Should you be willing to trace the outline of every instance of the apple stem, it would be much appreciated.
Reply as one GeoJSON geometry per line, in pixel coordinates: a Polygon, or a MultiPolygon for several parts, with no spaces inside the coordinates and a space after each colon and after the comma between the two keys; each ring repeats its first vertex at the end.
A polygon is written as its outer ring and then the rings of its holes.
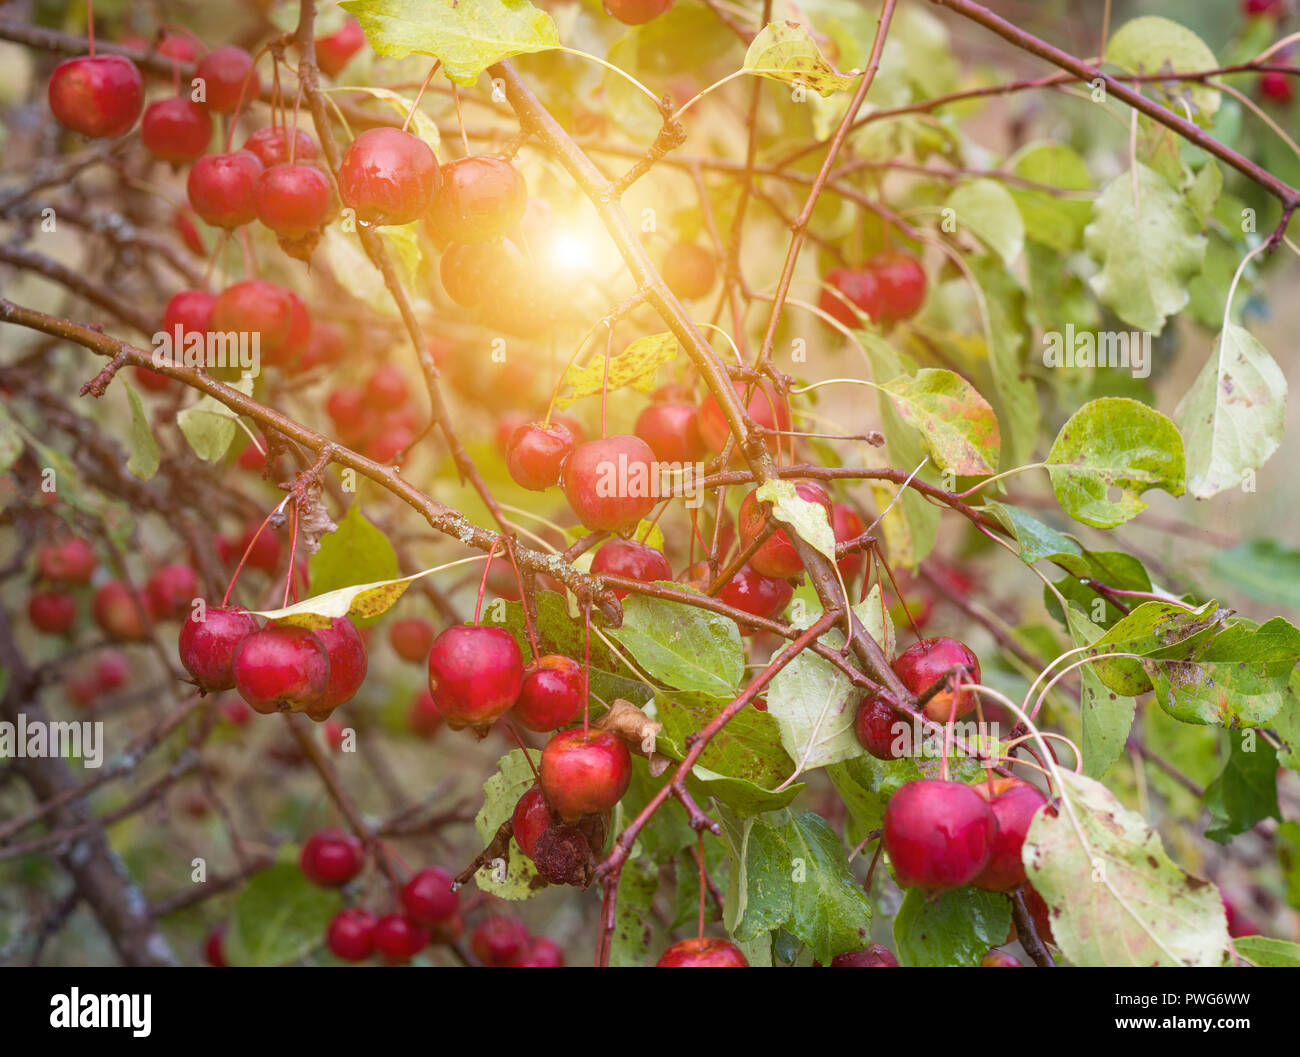
{"type": "Polygon", "coordinates": [[[531,595],[526,586],[515,556],[513,538],[506,537],[505,542],[507,555],[511,563],[519,590],[524,615],[526,631],[530,644],[533,660],[537,660],[540,654],[535,626],[531,601],[535,596],[531,595]]]}
{"type": "Polygon", "coordinates": [[[254,55],[250,67],[241,84],[236,106],[229,119],[225,143],[226,154],[231,152],[234,132],[250,82],[255,75],[257,61],[268,51],[269,45],[265,45],[254,55]]]}
{"type": "Polygon", "coordinates": [[[583,675],[584,683],[583,706],[584,739],[587,735],[589,727],[590,693],[590,651],[591,629],[591,602],[589,598],[584,602],[583,610],[584,620],[584,654],[583,675]]]}
{"type": "Polygon", "coordinates": [[[491,566],[500,539],[499,537],[492,542],[488,553],[480,583],[476,604],[473,623],[476,625],[480,624],[482,607],[487,581],[491,566]]]}
{"type": "Polygon", "coordinates": [[[404,133],[407,129],[412,120],[433,77],[441,65],[441,60],[436,60],[420,87],[416,96],[407,113],[401,129],[404,133]]]}
{"type": "Polygon", "coordinates": [[[95,52],[94,17],[93,10],[93,0],[87,0],[86,6],[87,12],[87,23],[88,51],[90,56],[94,58],[95,52]]]}
{"type": "Polygon", "coordinates": [[[529,748],[518,729],[514,718],[507,718],[506,724],[507,728],[523,752],[525,759],[528,764],[536,782],[540,783],[540,775],[530,753],[529,748]]]}
{"type": "Polygon", "coordinates": [[[465,157],[471,155],[466,129],[464,124],[458,87],[453,79],[451,84],[453,99],[464,153],[465,157]]]}
{"type": "Polygon", "coordinates": [[[892,589],[902,606],[909,625],[913,633],[918,639],[922,637],[920,630],[915,621],[905,600],[903,593],[899,587],[890,566],[874,544],[871,550],[873,560],[877,560],[889,579],[892,589]]]}
{"type": "Polygon", "coordinates": [[[697,854],[699,873],[698,935],[698,939],[702,942],[704,938],[705,903],[706,881],[703,830],[699,830],[697,834],[697,854]]]}
{"type": "Polygon", "coordinates": [[[608,328],[602,383],[601,420],[601,438],[605,439],[607,435],[607,405],[609,373],[614,332],[614,328],[612,324],[608,328]]]}
{"type": "Polygon", "coordinates": [[[289,163],[294,165],[296,157],[297,133],[299,121],[300,107],[302,99],[303,86],[300,81],[295,99],[293,118],[293,125],[291,130],[286,130],[286,134],[289,138],[289,163]]]}
{"type": "Polygon", "coordinates": [[[245,279],[255,278],[257,274],[257,266],[248,225],[244,225],[239,229],[245,279]]]}
{"type": "Polygon", "coordinates": [[[282,607],[288,607],[290,595],[295,573],[295,562],[298,524],[298,504],[296,500],[291,504],[290,521],[290,543],[287,574],[283,598],[282,607]]]}
{"type": "Polygon", "coordinates": [[[264,520],[251,538],[232,575],[222,600],[223,608],[227,605],[237,579],[258,539],[267,526],[270,520],[281,508],[283,504],[275,508],[264,520]]]}

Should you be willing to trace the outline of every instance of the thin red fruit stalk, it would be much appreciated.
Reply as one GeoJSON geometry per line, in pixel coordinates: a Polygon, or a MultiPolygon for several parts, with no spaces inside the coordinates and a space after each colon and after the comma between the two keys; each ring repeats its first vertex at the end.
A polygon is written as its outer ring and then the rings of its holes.
{"type": "Polygon", "coordinates": [[[481,579],[477,597],[473,623],[478,626],[481,621],[481,613],[489,572],[500,539],[499,537],[493,541],[489,550],[481,579]]]}

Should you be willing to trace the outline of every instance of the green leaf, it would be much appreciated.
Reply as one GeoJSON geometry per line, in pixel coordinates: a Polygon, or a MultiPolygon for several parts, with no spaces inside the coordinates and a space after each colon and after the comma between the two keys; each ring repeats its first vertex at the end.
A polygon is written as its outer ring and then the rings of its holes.
{"type": "Polygon", "coordinates": [[[1013,505],[990,501],[981,508],[995,517],[1012,533],[1019,546],[1019,558],[1029,566],[1043,559],[1063,555],[1082,555],[1082,550],[1077,542],[1061,534],[1023,510],[1013,505]]]}
{"type": "Polygon", "coordinates": [[[1084,232],[1085,247],[1101,268],[1089,283],[1099,299],[1129,325],[1159,335],[1167,318],[1181,310],[1189,301],[1188,284],[1201,270],[1207,244],[1195,214],[1165,177],[1136,162],[1136,178],[1131,170],[1109,183],[1094,203],[1093,219],[1084,232]]]}
{"type": "Polygon", "coordinates": [[[755,36],[746,53],[743,68],[746,72],[791,84],[798,84],[812,89],[824,97],[855,87],[858,78],[839,73],[825,57],[807,29],[799,23],[787,21],[768,24],[755,36]]]}
{"type": "MultiPolygon", "coordinates": [[[[1002,463],[999,469],[1009,469],[1030,461],[1037,440],[1041,411],[1038,395],[1025,363],[1023,349],[1029,329],[1025,317],[1025,294],[1012,273],[993,257],[980,257],[968,260],[968,266],[975,277],[983,296],[992,344],[985,349],[994,388],[994,405],[1002,436],[1002,463]]],[[[984,335],[981,330],[979,341],[984,343],[984,335]]]]}
{"type": "Polygon", "coordinates": [[[774,477],[756,489],[755,496],[758,501],[772,503],[772,517],[789,528],[832,562],[836,561],[834,533],[824,507],[798,496],[795,482],[774,477]]]}
{"type": "MultiPolygon", "coordinates": [[[[854,731],[856,708],[861,695],[841,670],[811,651],[804,651],[788,663],[771,681],[767,697],[768,715],[774,718],[780,729],[781,744],[801,773],[858,756],[863,751],[854,731]]],[[[894,628],[882,606],[879,585],[875,585],[865,600],[853,608],[869,633],[889,656],[893,653],[894,628]]],[[[839,632],[830,632],[822,638],[829,646],[836,647],[844,641],[839,632]]]]}
{"type": "Polygon", "coordinates": [[[969,229],[1010,268],[1024,249],[1025,225],[1015,200],[1002,183],[991,179],[978,179],[960,186],[949,195],[945,207],[954,211],[957,225],[969,229]]]}
{"type": "MultiPolygon", "coordinates": [[[[1064,254],[1077,248],[1091,213],[1091,202],[1086,198],[1052,194],[1048,191],[1012,186],[1010,193],[1023,219],[1026,237],[1064,254]]],[[[1011,173],[1025,180],[1066,191],[1090,190],[1092,183],[1085,162],[1069,147],[1053,141],[1028,144],[1007,161],[1007,167],[1011,173]]]]}
{"type": "Polygon", "coordinates": [[[894,937],[900,964],[904,966],[977,966],[989,949],[1005,941],[1011,926],[1010,904],[1005,895],[965,887],[932,895],[915,888],[907,892],[894,922],[894,937]]]}
{"type": "MultiPolygon", "coordinates": [[[[1123,754],[1136,712],[1136,702],[1134,698],[1117,694],[1104,685],[1089,663],[1076,669],[1081,675],[1081,707],[1083,771],[1088,777],[1100,779],[1123,754]]],[[[1075,647],[1089,645],[1101,637],[1102,631],[1074,606],[1070,605],[1067,611],[1069,629],[1075,647]]]]}
{"type": "Polygon", "coordinates": [[[22,453],[23,445],[23,440],[16,423],[4,407],[0,405],[0,473],[5,473],[12,467],[22,453]]]}
{"type": "MultiPolygon", "coordinates": [[[[698,782],[708,795],[715,796],[744,814],[777,809],[789,803],[802,785],[792,783],[778,793],[771,791],[792,776],[795,767],[782,748],[779,729],[774,717],[750,706],[742,710],[710,740],[691,773],[691,781],[698,782]]],[[[687,737],[703,728],[729,703],[731,697],[711,697],[700,693],[680,692],[670,694],[659,692],[654,699],[655,718],[665,725],[658,739],[657,750],[678,761],[684,758],[687,737]]]]}
{"type": "Polygon", "coordinates": [[[1203,499],[1240,485],[1272,456],[1279,446],[1285,429],[1286,380],[1281,370],[1260,343],[1242,327],[1229,323],[1216,341],[1213,352],[1174,414],[1186,440],[1188,489],[1194,497],[1203,499]]]}
{"type": "Polygon", "coordinates": [[[124,381],[130,404],[132,418],[131,451],[127,464],[127,470],[134,476],[142,480],[150,480],[156,474],[160,461],[159,445],[154,437],[139,396],[133,387],[124,381]]]}
{"type": "MultiPolygon", "coordinates": [[[[1071,574],[1056,581],[1054,586],[1066,599],[1088,614],[1092,623],[1108,630],[1127,614],[1086,581],[1092,581],[1118,590],[1151,593],[1153,586],[1145,568],[1140,561],[1127,553],[1115,551],[1093,551],[1085,549],[1078,555],[1062,554],[1054,556],[1053,561],[1071,574]]],[[[1055,594],[1045,586],[1043,594],[1045,606],[1052,615],[1064,625],[1066,620],[1055,594]]]]}
{"type": "MultiPolygon", "coordinates": [[[[1215,69],[1219,64],[1214,53],[1206,43],[1190,29],[1176,22],[1156,16],[1143,16],[1127,22],[1116,31],[1106,46],[1105,61],[1131,73],[1141,75],[1168,73],[1192,73],[1215,69]]],[[[1163,105],[1181,115],[1189,108],[1193,119],[1202,126],[1209,126],[1220,105],[1220,94],[1217,89],[1201,82],[1170,79],[1152,82],[1146,86],[1163,105]]]]}
{"type": "Polygon", "coordinates": [[[1226,550],[1215,550],[1210,559],[1210,569],[1233,587],[1234,591],[1265,603],[1300,609],[1300,551],[1270,539],[1259,539],[1245,542],[1226,550]]]}
{"type": "Polygon", "coordinates": [[[1252,730],[1228,732],[1229,756],[1223,770],[1206,790],[1204,799],[1212,817],[1212,825],[1205,830],[1206,837],[1226,845],[1233,836],[1247,831],[1266,818],[1280,819],[1276,776],[1278,768],[1277,754],[1272,747],[1252,730]]]}
{"type": "MultiPolygon", "coordinates": [[[[1213,637],[1217,633],[1225,613],[1210,602],[1195,611],[1171,602],[1148,601],[1131,611],[1096,640],[1086,655],[1094,657],[1111,653],[1128,653],[1146,657],[1158,654],[1166,660],[1180,660],[1190,656],[1196,645],[1213,637]]],[[[1131,658],[1107,657],[1092,663],[1088,666],[1108,688],[1118,693],[1132,697],[1148,691],[1153,687],[1142,662],[1131,658]]]]}
{"type": "Polygon", "coordinates": [[[847,840],[856,846],[872,831],[880,828],[887,803],[892,794],[905,783],[922,777],[915,758],[908,756],[896,760],[882,761],[864,753],[856,757],[827,767],[826,772],[849,811],[849,824],[846,830],[847,840]]]}
{"type": "Polygon", "coordinates": [[[1059,771],[1063,802],[1055,815],[1040,810],[1031,823],[1022,852],[1030,881],[1049,906],[1054,939],[1070,963],[1081,966],[1220,965],[1228,943],[1226,917],[1217,888],[1182,871],[1168,856],[1155,830],[1140,816],[1124,808],[1106,788],[1093,779],[1067,771],[1059,771]]]}
{"type": "Polygon", "coordinates": [[[613,967],[640,966],[645,964],[653,932],[654,917],[652,906],[659,882],[659,868],[648,856],[634,856],[624,865],[620,879],[614,929],[612,933],[609,964],[613,967]]]}
{"type": "Polygon", "coordinates": [[[1283,706],[1275,715],[1271,724],[1283,742],[1280,758],[1282,765],[1292,770],[1300,770],[1300,669],[1297,669],[1292,675],[1287,687],[1283,706]]]}
{"type": "MultiPolygon", "coordinates": [[[[937,538],[940,511],[911,488],[904,489],[896,505],[884,516],[881,525],[892,561],[914,568],[932,550],[937,538]]],[[[899,414],[892,399],[878,393],[878,404],[886,445],[885,450],[889,465],[904,467],[910,472],[920,465],[926,454],[924,439],[918,430],[906,423],[899,414]]],[[[905,371],[905,364],[897,351],[879,335],[862,330],[856,334],[870,358],[872,375],[877,380],[895,377],[905,371]]],[[[892,485],[876,489],[879,509],[888,507],[896,492],[892,485]]],[[[921,479],[927,479],[926,471],[921,472],[921,479]]]]}
{"type": "Polygon", "coordinates": [[[1184,192],[1187,203],[1194,213],[1202,226],[1206,225],[1215,208],[1222,191],[1223,183],[1222,171],[1216,162],[1211,159],[1205,162],[1184,192]]]}
{"type": "Polygon", "coordinates": [[[952,371],[927,368],[912,376],[903,375],[884,384],[903,420],[916,427],[926,439],[929,450],[939,468],[963,476],[995,474],[1000,459],[1001,441],[998,423],[991,406],[966,380],[952,371]]]}
{"type": "Polygon", "coordinates": [[[323,593],[363,583],[397,580],[400,572],[397,556],[387,537],[366,518],[358,501],[354,501],[333,532],[323,536],[318,549],[309,561],[309,579],[314,592],[323,593]]]}
{"type": "MultiPolygon", "coordinates": [[[[204,461],[217,462],[223,458],[234,440],[238,428],[235,413],[212,396],[204,395],[195,404],[177,413],[177,424],[196,455],[204,461]]],[[[253,388],[253,380],[247,376],[228,384],[246,395],[251,395],[253,388]]]]}
{"type": "Polygon", "coordinates": [[[357,17],[372,47],[381,55],[398,59],[414,52],[438,58],[446,75],[462,86],[471,86],[489,66],[515,55],[545,51],[560,45],[553,18],[525,0],[342,0],[340,6],[357,17]]]}
{"type": "Polygon", "coordinates": [[[1220,725],[1230,727],[1263,724],[1276,715],[1289,700],[1288,683],[1300,654],[1300,631],[1279,616],[1257,628],[1244,621],[1232,624],[1208,641],[1197,641],[1192,649],[1169,661],[1158,659],[1147,663],[1158,702],[1167,713],[1184,722],[1220,725]]]}
{"type": "Polygon", "coordinates": [[[1131,399],[1108,397],[1089,402],[1073,415],[1059,432],[1046,460],[1057,502],[1074,519],[1096,528],[1112,528],[1130,520],[1147,507],[1139,496],[1156,487],[1178,497],[1184,490],[1184,444],[1174,424],[1163,414],[1131,399]],[[1116,500],[1109,497],[1112,489],[1120,491],[1116,500]]]}
{"type": "Polygon", "coordinates": [[[242,887],[237,897],[231,923],[224,940],[224,950],[227,961],[233,966],[280,966],[296,961],[322,942],[330,920],[343,905],[342,895],[336,890],[317,887],[308,881],[295,862],[277,864],[252,876],[242,887]]]}
{"type": "Polygon", "coordinates": [[[816,959],[827,965],[835,955],[863,947],[870,937],[871,906],[864,891],[848,867],[845,848],[825,820],[814,813],[788,812],[754,821],[746,828],[741,867],[733,862],[733,873],[744,886],[743,912],[732,929],[738,937],[751,939],[784,923],[786,928],[811,948],[816,959]]]}
{"type": "MultiPolygon", "coordinates": [[[[499,759],[497,771],[486,780],[483,786],[484,801],[475,818],[475,831],[485,847],[493,838],[502,824],[511,817],[519,799],[537,781],[522,748],[516,749],[499,759]]],[[[508,900],[526,899],[536,891],[531,884],[537,875],[535,867],[512,839],[509,850],[508,865],[504,880],[499,880],[497,873],[489,863],[474,874],[475,882],[481,890],[508,900]]],[[[532,750],[533,765],[537,767],[541,752],[532,750]]]]}
{"type": "Polygon", "coordinates": [[[737,689],[744,672],[744,658],[738,626],[727,617],[681,603],[633,595],[624,601],[624,625],[608,632],[651,676],[676,689],[699,692],[717,697],[731,697],[737,689]]]}
{"type": "MultiPolygon", "coordinates": [[[[648,394],[655,388],[658,369],[676,358],[677,340],[673,334],[665,332],[638,338],[619,354],[610,358],[608,373],[608,391],[613,392],[626,386],[648,394]]],[[[605,389],[605,358],[601,356],[584,366],[571,365],[566,370],[563,381],[571,388],[570,394],[556,399],[558,408],[565,409],[581,398],[601,394],[605,389]]]]}
{"type": "Polygon", "coordinates": [[[1236,938],[1233,942],[1238,953],[1258,967],[1300,967],[1300,944],[1262,936],[1247,936],[1236,938]]]}

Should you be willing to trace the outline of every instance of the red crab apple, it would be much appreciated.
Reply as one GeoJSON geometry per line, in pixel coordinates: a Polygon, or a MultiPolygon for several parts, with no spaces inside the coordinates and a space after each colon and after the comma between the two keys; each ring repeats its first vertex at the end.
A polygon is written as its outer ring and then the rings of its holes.
{"type": "Polygon", "coordinates": [[[365,856],[362,842],[354,835],[337,828],[315,831],[304,843],[300,851],[299,861],[300,869],[310,882],[321,887],[341,887],[357,876],[364,866],[365,856]]]}
{"type": "MultiPolygon", "coordinates": [[[[867,530],[862,519],[853,508],[841,503],[834,503],[831,512],[831,522],[836,544],[846,543],[859,537],[867,530]]],[[[853,579],[865,566],[865,556],[862,551],[856,551],[841,558],[837,564],[841,575],[847,583],[853,579]]]]}
{"type": "Polygon", "coordinates": [[[65,591],[48,591],[32,594],[28,604],[28,615],[32,625],[39,632],[50,635],[63,635],[70,631],[75,623],[77,615],[77,604],[75,596],[65,591]]]}
{"type": "Polygon", "coordinates": [[[214,332],[245,334],[256,337],[261,355],[274,355],[289,341],[293,326],[294,309],[292,300],[285,288],[265,280],[253,279],[234,283],[218,294],[213,305],[211,327],[214,332]]]}
{"type": "Polygon", "coordinates": [[[604,9],[610,16],[627,25],[641,25],[667,12],[673,6],[673,0],[604,0],[604,9]]]}
{"type": "Polygon", "coordinates": [[[232,689],[235,684],[232,666],[234,652],[239,643],[259,629],[258,620],[246,611],[235,607],[207,607],[203,612],[203,619],[197,621],[193,614],[182,622],[178,643],[179,656],[184,666],[199,687],[206,693],[232,689]]]}
{"type": "Polygon", "coordinates": [[[530,937],[524,924],[514,917],[491,916],[482,920],[475,928],[471,937],[471,948],[483,964],[489,966],[505,966],[527,948],[530,937]]]}
{"type": "Polygon", "coordinates": [[[1019,779],[1009,778],[978,783],[972,788],[989,803],[998,826],[990,861],[973,883],[976,887],[991,891],[1009,892],[1026,881],[1026,873],[1022,858],[1022,849],[1030,825],[1036,813],[1048,801],[1037,788],[1019,779]]]}
{"type": "Polygon", "coordinates": [[[989,951],[981,960],[980,967],[1023,967],[1021,962],[1010,954],[995,949],[989,951]]]}
{"type": "Polygon", "coordinates": [[[389,628],[389,640],[392,647],[401,659],[414,663],[425,660],[432,648],[435,637],[434,629],[428,621],[418,617],[396,620],[389,628]]]}
{"type": "Polygon", "coordinates": [[[564,821],[575,822],[585,815],[601,813],[613,807],[626,792],[631,780],[631,757],[626,745],[612,733],[590,729],[576,728],[554,735],[543,749],[540,768],[540,781],[547,800],[564,821]]]}
{"type": "Polygon", "coordinates": [[[483,243],[451,244],[443,251],[439,265],[440,279],[449,298],[458,305],[467,308],[475,308],[482,302],[494,284],[493,280],[497,273],[504,270],[513,274],[516,270],[513,260],[514,251],[506,241],[483,243]]]}
{"type": "Polygon", "coordinates": [[[898,251],[887,251],[877,255],[870,260],[867,266],[875,275],[880,297],[880,307],[884,322],[896,322],[910,317],[918,311],[924,302],[926,290],[926,274],[916,258],[898,251]]]}
{"type": "Polygon", "coordinates": [[[560,655],[541,656],[526,668],[520,694],[513,708],[512,714],[517,722],[528,730],[546,732],[558,729],[576,721],[582,713],[586,692],[586,678],[581,666],[573,659],[560,655]]]}
{"type": "Polygon", "coordinates": [[[252,221],[256,216],[256,187],[264,167],[256,155],[249,151],[242,150],[237,152],[204,155],[196,160],[187,178],[187,193],[191,208],[206,222],[214,226],[232,229],[252,221]]]}
{"type": "Polygon", "coordinates": [[[469,155],[441,166],[441,186],[428,214],[428,222],[441,241],[464,244],[494,241],[503,236],[517,225],[522,218],[527,204],[527,194],[524,178],[506,159],[488,155],[469,155]]]}
{"type": "Polygon", "coordinates": [[[460,625],[446,628],[435,640],[428,659],[430,689],[436,706],[453,730],[471,726],[485,730],[499,716],[510,709],[518,699],[523,684],[523,658],[515,639],[503,628],[474,625],[460,625]]]}
{"type": "Polygon", "coordinates": [[[785,609],[793,595],[793,588],[787,580],[766,577],[756,571],[750,564],[746,562],[718,592],[719,599],[725,603],[757,617],[771,618],[785,609]]]}
{"type": "Polygon", "coordinates": [[[363,401],[368,408],[375,411],[380,411],[405,404],[409,397],[409,388],[405,374],[400,368],[392,364],[381,364],[368,376],[363,393],[363,401]]]}
{"type": "Polygon", "coordinates": [[[78,584],[88,584],[97,565],[97,559],[93,548],[90,543],[79,537],[72,537],[63,542],[43,546],[38,553],[38,567],[41,576],[51,581],[78,584]]]}
{"type": "Polygon", "coordinates": [[[257,219],[283,239],[297,240],[321,229],[333,216],[333,195],[329,180],[321,170],[311,165],[281,163],[265,169],[257,181],[255,203],[257,219]]]}
{"type": "Polygon", "coordinates": [[[900,723],[910,739],[910,725],[881,698],[875,694],[868,692],[859,703],[855,719],[855,728],[859,741],[874,758],[888,761],[908,754],[903,751],[895,752],[895,744],[900,733],[897,728],[900,723]]]}
{"type": "Polygon", "coordinates": [[[642,410],[636,421],[634,433],[646,443],[660,461],[674,463],[693,463],[702,458],[704,452],[698,429],[699,408],[693,404],[682,402],[651,403],[642,410]]]}
{"type": "MultiPolygon", "coordinates": [[[[765,429],[785,432],[791,430],[791,420],[788,406],[785,400],[773,392],[767,383],[756,386],[747,406],[747,413],[755,424],[765,429]]],[[[730,434],[730,430],[721,408],[714,396],[710,394],[701,402],[697,426],[700,436],[708,450],[720,454],[730,434]]],[[[735,382],[733,386],[739,399],[743,401],[746,388],[745,383],[735,382]]],[[[778,445],[778,437],[768,437],[766,443],[769,451],[775,455],[778,445]]],[[[739,452],[734,452],[733,459],[740,461],[739,452]]]]}
{"type": "Polygon", "coordinates": [[[373,934],[374,949],[388,962],[394,964],[405,964],[429,944],[431,936],[429,930],[415,923],[404,914],[395,913],[382,916],[376,923],[373,934]]]}
{"type": "Polygon", "coordinates": [[[1258,82],[1259,93],[1265,100],[1282,105],[1288,105],[1294,99],[1294,91],[1291,79],[1289,75],[1279,71],[1269,71],[1261,75],[1258,82]]]}
{"type": "Polygon", "coordinates": [[[67,59],[54,69],[48,85],[49,106],[57,121],[66,128],[89,138],[117,138],[129,132],[141,114],[144,103],[143,83],[139,70],[131,61],[120,55],[102,54],[67,59]]]}
{"type": "Polygon", "coordinates": [[[997,834],[997,820],[987,802],[970,786],[957,782],[922,779],[903,784],[889,799],[884,815],[883,842],[901,887],[937,891],[957,888],[970,883],[983,871],[991,859],[997,834]]]}
{"type": "Polygon", "coordinates": [[[896,967],[900,964],[894,954],[885,946],[873,943],[861,950],[838,955],[833,958],[831,967],[896,967]]]}
{"type": "MultiPolygon", "coordinates": [[[[954,639],[942,637],[919,640],[898,655],[892,666],[896,675],[913,694],[921,694],[956,666],[966,668],[953,677],[957,682],[978,683],[981,677],[979,662],[972,651],[962,643],[954,639]]],[[[926,715],[937,722],[946,722],[953,713],[954,691],[945,688],[934,695],[925,706],[926,715]]],[[[960,718],[975,708],[977,695],[975,691],[963,689],[957,692],[955,716],[960,718]]]]}
{"type": "Polygon", "coordinates": [[[97,625],[111,638],[122,641],[144,641],[147,637],[147,633],[143,601],[122,581],[115,580],[106,582],[97,589],[92,600],[92,615],[97,625]]]}
{"type": "Polygon", "coordinates": [[[178,619],[186,613],[198,592],[198,578],[194,570],[186,564],[175,563],[159,567],[149,578],[145,586],[145,594],[151,613],[155,620],[178,619]]]}
{"type": "Polygon", "coordinates": [[[729,941],[713,938],[695,938],[680,941],[669,947],[660,957],[656,964],[657,967],[750,967],[747,959],[741,950],[729,941]]]}
{"type": "Polygon", "coordinates": [[[317,65],[328,77],[336,77],[346,66],[352,57],[364,46],[366,39],[360,24],[354,19],[347,19],[339,29],[331,34],[316,38],[315,45],[317,65]]]}
{"type": "Polygon", "coordinates": [[[224,954],[224,928],[220,927],[214,929],[209,933],[204,946],[204,956],[209,965],[213,967],[226,967],[227,963],[224,954]]]}
{"type": "Polygon", "coordinates": [[[681,299],[692,300],[705,296],[712,288],[716,280],[717,262],[714,253],[691,242],[681,241],[673,244],[665,253],[662,264],[662,274],[665,281],[674,294],[681,299]]]}
{"type": "Polygon", "coordinates": [[[207,110],[185,97],[177,97],[157,101],[149,105],[144,113],[141,124],[141,141],[153,156],[160,160],[175,163],[191,162],[206,152],[211,138],[213,127],[211,118],[207,110]]]}
{"type": "Polygon", "coordinates": [[[249,135],[242,149],[256,155],[266,169],[292,161],[297,164],[309,163],[317,159],[318,151],[315,142],[307,132],[301,129],[293,130],[291,143],[291,131],[283,126],[272,126],[262,128],[249,135]]]}
{"type": "Polygon", "coordinates": [[[349,616],[333,618],[329,627],[317,629],[314,633],[325,646],[329,661],[328,683],[323,693],[307,711],[312,719],[323,720],[334,709],[352,699],[364,681],[368,667],[367,652],[360,634],[349,616]]]}
{"type": "Polygon", "coordinates": [[[1258,17],[1262,16],[1279,17],[1285,13],[1286,5],[1286,0],[1242,0],[1242,13],[1249,17],[1258,17]]]}
{"type": "Polygon", "coordinates": [[[419,219],[428,211],[441,184],[441,176],[437,160],[426,142],[414,135],[389,126],[365,130],[347,147],[338,174],[339,192],[344,204],[354,210],[358,219],[366,224],[385,225],[403,225],[419,219]]]}
{"type": "Polygon", "coordinates": [[[826,273],[825,281],[832,289],[823,289],[819,297],[819,308],[849,329],[858,329],[862,325],[857,313],[862,312],[873,322],[879,322],[884,316],[884,300],[877,274],[869,268],[852,269],[835,268],[826,273]]]}
{"type": "Polygon", "coordinates": [[[518,426],[511,435],[507,445],[506,458],[507,469],[513,480],[523,488],[535,491],[542,491],[558,483],[560,479],[561,465],[573,450],[575,442],[573,434],[563,422],[552,419],[548,422],[527,422],[518,426]]]}
{"type": "Polygon", "coordinates": [[[565,963],[562,949],[553,941],[546,937],[531,937],[525,950],[509,964],[514,967],[563,967],[565,963]]]}
{"type": "Polygon", "coordinates": [[[403,887],[400,894],[403,909],[408,917],[417,924],[431,926],[439,924],[456,915],[459,907],[459,895],[451,889],[454,879],[450,873],[437,867],[426,867],[412,876],[403,887]]]}
{"type": "MultiPolygon", "coordinates": [[[[785,529],[779,529],[761,544],[749,559],[749,564],[762,575],[774,578],[791,578],[803,572],[803,564],[785,529]]],[[[755,489],[746,495],[739,512],[738,526],[742,548],[748,547],[767,527],[769,515],[765,512],[755,489]]],[[[828,525],[831,517],[831,500],[825,489],[815,482],[802,481],[795,484],[796,495],[806,502],[816,504],[824,510],[828,525]]]]}
{"type": "Polygon", "coordinates": [[[536,783],[518,799],[512,815],[513,836],[521,851],[531,859],[539,836],[553,825],[550,812],[540,785],[536,783]]]}
{"type": "Polygon", "coordinates": [[[172,338],[174,345],[178,326],[182,342],[188,340],[188,336],[193,333],[204,335],[210,329],[215,296],[201,290],[182,290],[171,297],[164,310],[162,327],[172,338]]]}
{"type": "MultiPolygon", "coordinates": [[[[594,555],[590,569],[593,575],[613,575],[643,583],[651,583],[657,581],[671,581],[673,577],[671,567],[661,551],[646,544],[630,540],[612,540],[603,544],[594,555]]],[[[614,593],[620,599],[627,597],[627,590],[615,588],[614,593]]]]}
{"type": "Polygon", "coordinates": [[[434,737],[443,724],[443,718],[427,686],[413,694],[407,713],[407,725],[410,731],[418,737],[429,739],[434,737]]]}
{"type": "Polygon", "coordinates": [[[623,532],[630,530],[653,509],[659,489],[655,475],[657,468],[653,451],[642,439],[631,435],[616,435],[578,445],[565,461],[562,472],[565,495],[571,508],[585,527],[590,529],[623,532]]]}
{"type": "Polygon", "coordinates": [[[331,920],[326,933],[327,946],[336,957],[349,962],[361,962],[370,957],[374,950],[374,933],[377,920],[375,916],[362,908],[350,907],[338,912],[331,920]]]}
{"type": "Polygon", "coordinates": [[[289,625],[271,625],[244,638],[235,649],[232,666],[235,687],[247,703],[259,713],[268,714],[278,711],[304,712],[314,707],[328,688],[330,680],[330,657],[326,646],[316,634],[308,629],[289,625]]]}
{"type": "Polygon", "coordinates": [[[326,411],[334,425],[343,430],[361,425],[364,412],[363,392],[355,386],[341,386],[330,392],[326,402],[326,411]]]}
{"type": "Polygon", "coordinates": [[[243,49],[232,45],[213,50],[198,65],[195,71],[195,77],[203,81],[205,97],[203,103],[209,110],[229,115],[239,106],[241,99],[245,104],[260,94],[260,80],[255,70],[252,57],[243,49]]]}

